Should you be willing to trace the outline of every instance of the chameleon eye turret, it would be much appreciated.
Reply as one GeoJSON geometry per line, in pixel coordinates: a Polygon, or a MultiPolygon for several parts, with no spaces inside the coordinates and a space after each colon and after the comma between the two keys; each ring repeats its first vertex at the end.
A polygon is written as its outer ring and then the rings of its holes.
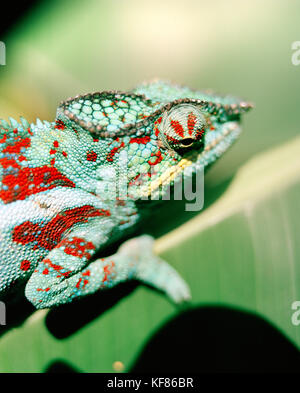
{"type": "Polygon", "coordinates": [[[204,116],[200,110],[196,105],[186,104],[180,104],[175,106],[169,111],[165,111],[162,117],[161,123],[157,125],[159,132],[159,136],[165,148],[176,151],[180,154],[182,154],[191,149],[199,149],[204,146],[203,142],[206,123],[204,116]]]}

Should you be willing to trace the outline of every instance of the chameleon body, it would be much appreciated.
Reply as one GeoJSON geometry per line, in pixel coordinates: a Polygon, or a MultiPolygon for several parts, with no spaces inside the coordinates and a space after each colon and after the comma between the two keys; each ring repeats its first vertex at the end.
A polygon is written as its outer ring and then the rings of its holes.
{"type": "Polygon", "coordinates": [[[222,97],[189,89],[162,81],[155,81],[138,87],[130,92],[107,91],[87,94],[66,100],[59,105],[55,122],[38,121],[31,125],[24,119],[0,122],[0,299],[9,299],[22,292],[38,309],[60,305],[129,279],[138,279],[163,291],[176,303],[186,300],[190,297],[188,286],[175,270],[152,252],[153,239],[146,235],[128,240],[121,245],[116,254],[101,259],[101,252],[111,243],[121,240],[142,219],[146,199],[151,195],[158,200],[187,168],[190,175],[201,167],[208,167],[220,157],[239,135],[241,114],[251,108],[250,104],[230,96],[222,97]],[[115,186],[121,178],[122,187],[115,186]]]}

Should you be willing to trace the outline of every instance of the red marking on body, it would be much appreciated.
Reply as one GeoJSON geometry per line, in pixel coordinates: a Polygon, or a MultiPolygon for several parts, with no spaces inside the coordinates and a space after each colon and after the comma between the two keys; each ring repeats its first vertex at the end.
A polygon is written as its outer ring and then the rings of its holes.
{"type": "MultiPolygon", "coordinates": [[[[75,224],[88,222],[90,218],[102,216],[110,216],[110,211],[103,209],[98,209],[90,205],[85,205],[83,206],[74,208],[60,212],[60,213],[45,224],[34,223],[30,221],[26,221],[13,229],[12,236],[13,241],[20,244],[25,245],[33,243],[33,250],[39,247],[48,250],[52,249],[55,247],[62,241],[64,233],[72,228],[75,224]]],[[[88,247],[91,247],[90,243],[88,247]]]]}
{"type": "Polygon", "coordinates": [[[49,287],[45,289],[39,288],[37,288],[37,291],[43,291],[48,292],[50,289],[50,287],[49,287]]]}
{"type": "Polygon", "coordinates": [[[60,130],[64,130],[66,126],[65,125],[63,122],[64,121],[58,120],[56,120],[54,128],[60,130]]]}
{"type": "Polygon", "coordinates": [[[29,127],[28,130],[27,130],[30,135],[33,136],[34,134],[29,127]]]}
{"type": "Polygon", "coordinates": [[[85,257],[85,258],[89,259],[91,256],[90,250],[95,250],[95,245],[91,242],[87,242],[85,239],[77,237],[73,237],[72,240],[66,239],[64,239],[60,242],[59,247],[64,247],[64,251],[66,254],[81,258],[85,257]]]}
{"type": "Polygon", "coordinates": [[[49,271],[46,267],[43,271],[44,276],[45,275],[48,275],[49,273],[49,271]]]}
{"type": "Polygon", "coordinates": [[[27,148],[30,146],[31,142],[30,137],[23,139],[18,139],[16,143],[12,145],[8,145],[2,152],[12,154],[12,153],[19,154],[22,148],[27,148]]]}
{"type": "Polygon", "coordinates": [[[123,141],[120,145],[120,146],[115,147],[107,154],[106,159],[107,161],[112,162],[116,153],[120,151],[119,150],[125,146],[125,144],[123,141]]]}
{"type": "Polygon", "coordinates": [[[87,285],[89,281],[85,279],[84,279],[83,283],[84,281],[83,288],[87,285]]]}
{"type": "Polygon", "coordinates": [[[61,271],[63,268],[62,266],[51,263],[53,262],[49,259],[45,259],[44,262],[46,264],[51,268],[56,271],[59,272],[59,276],[58,274],[57,278],[64,277],[68,277],[72,271],[70,270],[66,272],[62,273],[61,271]]]}
{"type": "Polygon", "coordinates": [[[5,133],[1,139],[0,138],[0,143],[5,143],[7,138],[7,136],[5,133]]]}
{"type": "Polygon", "coordinates": [[[196,123],[196,120],[197,118],[193,112],[190,112],[188,116],[187,124],[188,128],[188,131],[189,135],[193,135],[192,134],[194,130],[194,127],[196,123]]]}
{"type": "Polygon", "coordinates": [[[144,136],[146,137],[142,137],[132,138],[129,143],[132,144],[130,143],[146,144],[151,140],[149,136],[144,136]]]}
{"type": "Polygon", "coordinates": [[[95,162],[97,159],[97,153],[93,151],[88,151],[87,154],[86,158],[88,162],[89,161],[95,162]]]}
{"type": "Polygon", "coordinates": [[[38,230],[40,229],[40,225],[36,223],[32,223],[31,221],[26,221],[21,224],[15,227],[13,231],[13,241],[23,245],[25,245],[29,243],[34,241],[37,235],[38,230]]]}
{"type": "Polygon", "coordinates": [[[30,268],[31,264],[29,260],[23,260],[20,265],[20,269],[24,271],[28,271],[30,268]]]}
{"type": "Polygon", "coordinates": [[[80,284],[82,280],[82,278],[80,278],[76,285],[76,288],[79,289],[80,288],[80,284]]]}
{"type": "Polygon", "coordinates": [[[55,158],[52,158],[50,162],[51,166],[53,167],[55,164],[55,158]]]}
{"type": "Polygon", "coordinates": [[[20,167],[20,165],[13,159],[9,159],[5,157],[0,159],[0,165],[4,168],[2,169],[6,169],[10,167],[19,169],[20,167]]]}
{"type": "Polygon", "coordinates": [[[171,126],[177,135],[181,137],[184,137],[184,130],[182,126],[179,121],[175,120],[171,120],[170,123],[171,126]]]}
{"type": "Polygon", "coordinates": [[[56,149],[57,148],[59,147],[59,143],[56,139],[53,143],[53,145],[56,149]]]}
{"type": "Polygon", "coordinates": [[[160,150],[159,150],[154,154],[155,153],[151,153],[151,156],[155,156],[157,157],[154,162],[152,162],[149,160],[148,159],[148,164],[151,165],[156,165],[162,161],[163,159],[163,157],[160,150]]]}
{"type": "Polygon", "coordinates": [[[65,151],[62,151],[62,155],[65,157],[69,156],[68,155],[65,151]]]}
{"type": "Polygon", "coordinates": [[[107,281],[108,281],[108,279],[109,275],[113,273],[113,269],[115,265],[116,264],[112,261],[111,260],[110,264],[104,266],[103,268],[104,274],[104,278],[102,280],[103,283],[107,281]]]}
{"type": "Polygon", "coordinates": [[[82,285],[81,289],[85,289],[84,288],[88,283],[89,281],[86,279],[84,279],[80,278],[76,285],[76,288],[79,289],[80,289],[80,285],[83,280],[83,287],[82,285]]]}
{"type": "MultiPolygon", "coordinates": [[[[58,186],[71,187],[75,187],[75,184],[65,176],[60,173],[55,167],[42,166],[44,167],[30,168],[28,167],[20,169],[16,174],[12,174],[4,175],[2,181],[2,186],[7,186],[6,191],[2,188],[0,191],[0,197],[6,204],[16,200],[24,200],[27,196],[48,190],[58,186]],[[18,185],[18,189],[14,188],[18,185]]],[[[7,161],[4,161],[4,165],[7,165],[7,161]]]]}
{"type": "Polygon", "coordinates": [[[18,157],[18,161],[23,162],[21,161],[26,161],[27,159],[25,156],[21,155],[18,157]]]}
{"type": "Polygon", "coordinates": [[[16,129],[14,129],[13,132],[14,134],[18,134],[18,130],[16,129]]]}

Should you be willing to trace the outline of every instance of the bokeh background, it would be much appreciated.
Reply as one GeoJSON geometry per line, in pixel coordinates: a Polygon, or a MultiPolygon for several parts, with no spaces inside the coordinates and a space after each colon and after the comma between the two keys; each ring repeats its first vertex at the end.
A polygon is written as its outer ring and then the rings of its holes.
{"type": "MultiPolygon", "coordinates": [[[[208,205],[212,204],[227,187],[237,170],[261,153],[271,151],[295,140],[299,133],[300,66],[292,65],[292,42],[300,40],[299,20],[300,4],[298,0],[254,0],[250,1],[226,0],[177,0],[85,0],[42,0],[30,3],[10,13],[2,24],[0,40],[6,43],[6,66],[0,66],[0,118],[11,116],[17,119],[21,115],[33,122],[38,118],[53,121],[58,103],[67,97],[82,93],[109,89],[128,90],[145,80],[160,77],[199,89],[210,88],[223,94],[230,93],[255,102],[255,109],[244,117],[244,134],[225,157],[216,164],[206,177],[208,205]]],[[[278,206],[267,201],[252,217],[252,221],[244,225],[235,217],[222,228],[202,233],[198,240],[208,245],[190,255],[191,264],[182,268],[193,284],[197,293],[196,303],[203,302],[227,303],[257,312],[273,321],[295,343],[300,344],[299,331],[290,326],[290,302],[300,296],[298,286],[292,296],[288,295],[281,309],[274,304],[274,296],[281,297],[294,282],[297,268],[292,278],[277,282],[284,273],[284,267],[274,268],[274,258],[281,249],[280,263],[291,257],[291,267],[300,253],[296,246],[297,238],[296,213],[299,191],[298,187],[284,203],[294,207],[294,211],[277,218],[278,206]],[[203,269],[193,275],[193,263],[199,259],[208,259],[203,269]],[[285,243],[277,250],[272,234],[277,227],[276,238],[280,244],[284,235],[288,237],[285,243]],[[237,240],[229,245],[224,241],[223,232],[237,240]],[[260,255],[268,244],[272,246],[270,254],[260,255]],[[262,215],[267,205],[273,209],[267,217],[262,215]],[[278,231],[284,224],[289,227],[290,233],[278,231]],[[265,231],[269,238],[263,239],[255,236],[265,231]],[[203,287],[201,281],[203,275],[207,278],[203,287]],[[211,267],[219,257],[217,268],[211,267]],[[229,266],[229,270],[221,267],[221,263],[229,266]],[[265,284],[265,276],[273,282],[265,284]],[[271,264],[261,265],[269,258],[271,264]],[[219,253],[211,255],[213,247],[219,253]],[[225,287],[235,289],[226,293],[225,287]],[[245,290],[248,281],[250,290],[245,290]],[[248,267],[241,267],[238,261],[248,267]]],[[[173,312],[171,306],[158,295],[141,290],[143,295],[137,295],[118,311],[113,310],[106,323],[101,318],[88,325],[94,332],[81,330],[81,334],[58,343],[46,329],[41,319],[36,318],[34,327],[8,334],[0,346],[0,362],[2,370],[27,371],[43,371],[48,363],[57,358],[67,359],[82,371],[110,371],[127,370],[153,331],[173,312]],[[33,328],[37,338],[30,340],[30,346],[42,348],[37,356],[32,349],[32,360],[22,366],[13,356],[12,348],[19,348],[25,333],[30,335],[33,328]],[[124,325],[137,332],[135,336],[126,333],[118,334],[117,321],[123,318],[124,325]],[[107,343],[93,347],[92,338],[101,331],[107,343]],[[126,366],[113,369],[116,359],[126,366]],[[75,353],[73,340],[78,340],[75,353]],[[128,314],[135,322],[127,322],[128,314]]],[[[268,164],[271,176],[297,154],[297,144],[292,152],[278,153],[274,165],[268,164]]],[[[170,261],[181,266],[179,252],[169,254],[170,261]]],[[[253,187],[246,178],[241,188],[253,187]]],[[[264,169],[265,179],[269,178],[268,169],[264,169]]],[[[250,179],[255,189],[255,175],[250,179]]],[[[156,220],[151,227],[161,226],[156,220]]],[[[204,367],[200,361],[198,371],[204,367]]],[[[187,256],[183,247],[182,256],[187,256]]],[[[193,241],[188,248],[195,246],[193,241]]],[[[276,343],[269,346],[276,348],[276,343]]]]}

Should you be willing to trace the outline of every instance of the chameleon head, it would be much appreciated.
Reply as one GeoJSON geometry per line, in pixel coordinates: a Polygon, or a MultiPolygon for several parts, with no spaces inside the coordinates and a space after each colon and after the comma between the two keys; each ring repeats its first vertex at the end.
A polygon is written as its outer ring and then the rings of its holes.
{"type": "MultiPolygon", "coordinates": [[[[79,127],[87,132],[86,137],[96,136],[94,149],[99,149],[98,157],[102,156],[102,161],[96,164],[104,167],[108,164],[110,169],[121,162],[118,168],[123,168],[119,172],[126,177],[130,196],[135,199],[151,196],[162,195],[168,191],[168,186],[173,184],[183,176],[190,176],[209,166],[219,158],[233,144],[240,132],[240,119],[242,114],[250,109],[252,105],[237,98],[229,96],[220,97],[212,94],[194,91],[187,88],[175,86],[161,81],[143,85],[131,92],[110,91],[90,93],[68,99],[60,104],[57,114],[57,121],[62,121],[72,129],[79,127]]],[[[83,142],[82,148],[86,153],[86,146],[83,142]]],[[[106,173],[105,179],[110,178],[106,173]]]]}
{"type": "Polygon", "coordinates": [[[163,147],[177,152],[182,155],[192,149],[196,149],[198,150],[204,146],[204,134],[206,123],[205,119],[202,113],[195,105],[187,104],[180,104],[174,106],[171,110],[165,111],[159,121],[156,122],[155,126],[157,134],[162,143],[163,147]]]}

